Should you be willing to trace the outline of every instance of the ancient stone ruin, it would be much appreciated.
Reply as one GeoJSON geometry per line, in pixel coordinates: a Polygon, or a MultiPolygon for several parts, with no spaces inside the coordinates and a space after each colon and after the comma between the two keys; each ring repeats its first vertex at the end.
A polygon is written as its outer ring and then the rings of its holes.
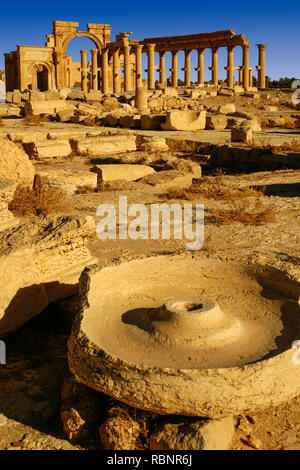
{"type": "MultiPolygon", "coordinates": [[[[194,49],[198,52],[197,81],[199,86],[204,86],[204,54],[206,49],[211,50],[212,58],[211,69],[211,82],[214,86],[218,86],[218,50],[223,47],[227,48],[227,87],[234,87],[234,69],[239,71],[238,83],[246,89],[252,86],[252,74],[254,67],[249,66],[249,50],[250,46],[244,35],[236,35],[234,30],[216,31],[218,32],[155,38],[146,38],[142,41],[129,38],[132,33],[118,33],[115,41],[111,42],[111,26],[104,24],[87,24],[87,31],[77,31],[78,22],[53,21],[53,33],[47,35],[47,41],[44,47],[34,46],[18,46],[17,51],[13,51],[5,55],[6,90],[11,91],[17,89],[21,91],[28,89],[44,91],[55,89],[71,88],[77,81],[81,80],[81,88],[83,92],[100,90],[105,94],[110,92],[119,93],[123,90],[128,92],[143,87],[142,54],[146,52],[148,61],[147,72],[147,83],[150,90],[155,88],[155,65],[154,56],[155,52],[159,52],[159,84],[164,87],[167,83],[166,77],[165,56],[167,52],[172,52],[172,63],[170,83],[171,87],[177,87],[178,81],[178,54],[182,49],[185,54],[184,83],[187,88],[191,85],[191,54],[194,49]],[[81,64],[74,62],[66,55],[67,44],[75,37],[88,37],[95,43],[95,49],[91,50],[92,57],[91,64],[87,64],[87,50],[81,50],[81,64]],[[243,60],[240,66],[234,65],[234,51],[235,47],[241,47],[243,52],[243,60]],[[121,67],[124,71],[124,75],[121,79],[121,67]]],[[[266,44],[257,44],[259,53],[257,69],[258,73],[258,88],[265,88],[265,52],[266,44]]]]}
{"type": "Polygon", "coordinates": [[[131,40],[131,33],[119,33],[112,42],[110,25],[89,23],[85,31],[78,31],[78,22],[56,21],[44,47],[19,45],[16,50],[5,54],[5,72],[0,72],[3,97],[0,110],[0,450],[150,450],[154,451],[229,450],[300,450],[300,307],[299,204],[300,188],[300,109],[294,81],[286,87],[272,88],[265,62],[266,44],[257,44],[258,60],[251,64],[248,39],[232,30],[131,40]],[[66,55],[69,42],[78,36],[92,40],[91,61],[87,50],[81,50],[80,62],[66,55]],[[224,71],[222,53],[226,52],[224,71]]]}

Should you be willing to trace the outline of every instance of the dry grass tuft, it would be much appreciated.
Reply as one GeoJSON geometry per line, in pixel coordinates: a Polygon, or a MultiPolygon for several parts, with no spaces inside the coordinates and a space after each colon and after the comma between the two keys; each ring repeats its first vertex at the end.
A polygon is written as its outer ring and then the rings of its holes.
{"type": "Polygon", "coordinates": [[[14,194],[13,200],[9,203],[9,210],[11,210],[15,216],[20,217],[46,215],[56,213],[62,213],[70,211],[72,207],[71,203],[65,192],[59,189],[42,187],[37,187],[33,189],[27,186],[23,186],[19,185],[14,194]]]}
{"type": "Polygon", "coordinates": [[[258,199],[250,203],[244,199],[233,198],[228,201],[228,209],[213,209],[211,216],[205,217],[208,222],[219,224],[230,224],[240,222],[246,225],[259,225],[270,222],[276,222],[276,218],[274,209],[271,205],[267,206],[262,205],[262,200],[258,199]]]}
{"type": "Polygon", "coordinates": [[[206,177],[201,181],[193,184],[187,189],[177,189],[170,191],[164,195],[166,200],[175,199],[194,200],[202,197],[207,199],[222,200],[228,200],[236,198],[242,198],[264,196],[264,190],[257,190],[253,188],[245,187],[247,188],[240,188],[234,183],[224,183],[224,175],[220,170],[215,177],[206,177]]]}

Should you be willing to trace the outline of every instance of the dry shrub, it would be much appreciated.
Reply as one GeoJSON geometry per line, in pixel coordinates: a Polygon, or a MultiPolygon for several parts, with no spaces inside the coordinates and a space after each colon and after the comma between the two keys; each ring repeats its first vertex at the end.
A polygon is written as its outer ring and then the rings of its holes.
{"type": "Polygon", "coordinates": [[[0,118],[0,126],[4,126],[4,122],[1,116],[0,118]]]}
{"type": "Polygon", "coordinates": [[[227,201],[228,209],[214,209],[211,216],[205,217],[208,222],[220,224],[229,224],[237,222],[240,222],[246,225],[260,225],[269,222],[275,222],[276,218],[274,210],[272,206],[264,206],[259,198],[250,204],[244,199],[233,198],[227,201]]]}
{"type": "Polygon", "coordinates": [[[193,184],[187,189],[178,189],[172,190],[165,194],[165,199],[169,200],[172,199],[177,199],[194,200],[200,197],[203,197],[208,199],[223,200],[229,200],[233,198],[243,198],[257,196],[264,196],[264,189],[258,190],[248,187],[244,188],[240,188],[234,183],[224,183],[224,174],[220,171],[218,171],[217,175],[213,177],[206,177],[201,181],[193,184]]]}
{"type": "Polygon", "coordinates": [[[9,203],[9,208],[15,216],[23,217],[30,216],[48,215],[49,214],[66,212],[72,209],[71,203],[65,192],[59,189],[43,187],[43,186],[31,188],[27,186],[23,186],[19,185],[14,194],[13,200],[9,203]]]}

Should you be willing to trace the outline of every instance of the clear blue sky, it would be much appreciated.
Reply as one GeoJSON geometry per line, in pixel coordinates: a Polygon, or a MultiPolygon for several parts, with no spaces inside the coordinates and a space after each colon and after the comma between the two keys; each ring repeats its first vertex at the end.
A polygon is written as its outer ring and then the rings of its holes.
{"type": "MultiPolygon", "coordinates": [[[[4,69],[3,53],[15,50],[16,45],[43,45],[46,40],[45,35],[52,32],[52,20],[78,21],[80,25],[79,30],[85,30],[87,23],[106,23],[112,26],[112,40],[118,32],[133,32],[132,38],[141,39],[148,37],[198,33],[229,29],[234,29],[237,34],[244,34],[250,41],[250,65],[257,66],[257,50],[256,43],[269,43],[266,52],[266,72],[273,80],[283,76],[300,78],[300,43],[299,38],[300,2],[290,2],[286,5],[272,1],[245,1],[205,0],[207,1],[183,0],[162,1],[152,0],[107,0],[103,1],[87,0],[54,0],[40,1],[32,0],[27,2],[16,0],[12,2],[1,2],[0,13],[0,69],[4,69]]],[[[88,39],[77,38],[71,41],[67,51],[75,60],[79,60],[79,50],[94,47],[88,39]]],[[[219,51],[220,78],[225,77],[224,67],[226,59],[226,53],[224,47],[219,51]]],[[[241,48],[235,48],[235,65],[241,64],[241,48]]],[[[210,51],[205,52],[205,67],[210,66],[210,51]]],[[[179,66],[183,61],[183,52],[179,57],[179,66]]],[[[192,64],[196,59],[196,52],[192,57],[192,64]]],[[[193,72],[192,80],[196,80],[196,72],[193,72]]],[[[207,71],[205,77],[209,78],[211,73],[207,71]]],[[[166,59],[168,67],[170,57],[166,59]]]]}

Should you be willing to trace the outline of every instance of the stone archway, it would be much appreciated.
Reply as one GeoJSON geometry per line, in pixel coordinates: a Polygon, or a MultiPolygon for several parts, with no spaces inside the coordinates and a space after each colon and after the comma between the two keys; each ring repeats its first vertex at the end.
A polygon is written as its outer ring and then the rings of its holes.
{"type": "Polygon", "coordinates": [[[46,91],[51,88],[51,68],[49,64],[43,63],[32,63],[29,68],[29,75],[31,78],[31,83],[28,83],[28,87],[33,90],[46,91]]]}
{"type": "Polygon", "coordinates": [[[87,31],[76,31],[79,24],[74,22],[54,21],[53,26],[54,52],[54,58],[56,66],[56,80],[57,88],[62,88],[67,86],[67,59],[66,50],[69,43],[72,39],[79,37],[85,37],[93,41],[95,48],[101,51],[110,40],[111,27],[109,25],[101,24],[87,24],[87,31]]]}

